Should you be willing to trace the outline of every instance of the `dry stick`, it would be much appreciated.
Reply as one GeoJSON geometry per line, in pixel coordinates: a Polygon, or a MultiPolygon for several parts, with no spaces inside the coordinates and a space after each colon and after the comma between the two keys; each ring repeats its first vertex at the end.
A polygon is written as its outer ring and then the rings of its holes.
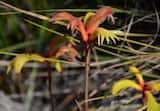
{"type": "MultiPolygon", "coordinates": [[[[85,97],[85,101],[89,100],[88,99],[89,85],[89,79],[90,65],[90,58],[91,48],[91,44],[90,43],[86,43],[86,55],[85,68],[84,82],[86,83],[84,83],[85,87],[84,85],[85,97]]],[[[88,109],[88,103],[87,101],[84,105],[84,111],[87,111],[88,109]]]]}

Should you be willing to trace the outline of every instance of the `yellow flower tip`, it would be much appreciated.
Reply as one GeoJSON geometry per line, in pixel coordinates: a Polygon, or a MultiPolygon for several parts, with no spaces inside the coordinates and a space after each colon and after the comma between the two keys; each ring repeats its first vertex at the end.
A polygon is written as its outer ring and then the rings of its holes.
{"type": "Polygon", "coordinates": [[[23,67],[27,62],[31,61],[44,62],[46,59],[43,57],[39,55],[35,54],[19,54],[21,55],[17,55],[11,62],[8,66],[7,73],[8,74],[12,68],[14,70],[16,74],[20,74],[23,67]]]}
{"type": "Polygon", "coordinates": [[[133,75],[134,73],[142,88],[143,86],[144,88],[144,80],[142,75],[138,69],[139,68],[137,68],[134,66],[130,66],[129,68],[129,72],[133,73],[133,75]]]}
{"type": "Polygon", "coordinates": [[[138,70],[139,69],[134,66],[130,66],[129,68],[129,72],[136,74],[141,72],[138,70]]]}
{"type": "Polygon", "coordinates": [[[112,88],[112,95],[116,95],[120,90],[125,89],[130,87],[135,89],[139,91],[142,91],[142,87],[141,89],[140,85],[133,81],[127,79],[125,80],[121,80],[115,83],[112,88]]]}

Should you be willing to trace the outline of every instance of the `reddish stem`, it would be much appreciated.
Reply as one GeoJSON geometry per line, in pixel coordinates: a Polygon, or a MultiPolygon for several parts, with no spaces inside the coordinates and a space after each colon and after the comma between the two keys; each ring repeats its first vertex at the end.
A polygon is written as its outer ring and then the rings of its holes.
{"type": "Polygon", "coordinates": [[[89,79],[90,65],[90,58],[91,44],[90,43],[86,43],[86,55],[85,68],[84,82],[84,86],[85,84],[84,88],[85,94],[85,98],[84,111],[87,111],[88,109],[88,101],[87,103],[88,98],[89,86],[89,79]]]}
{"type": "Polygon", "coordinates": [[[52,88],[52,82],[51,69],[51,65],[48,61],[47,63],[48,73],[48,88],[50,99],[51,111],[55,111],[54,107],[55,108],[54,98],[52,88]]]}

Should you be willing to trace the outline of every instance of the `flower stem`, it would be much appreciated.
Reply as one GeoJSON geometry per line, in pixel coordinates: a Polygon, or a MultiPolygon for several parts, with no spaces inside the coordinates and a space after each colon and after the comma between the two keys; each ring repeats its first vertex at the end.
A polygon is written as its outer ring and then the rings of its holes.
{"type": "Polygon", "coordinates": [[[87,42],[86,47],[86,55],[85,68],[84,82],[85,87],[84,85],[84,91],[85,95],[84,100],[86,101],[84,105],[84,111],[87,111],[88,109],[88,101],[87,103],[88,98],[89,86],[89,79],[90,65],[90,58],[91,44],[88,44],[87,42]]]}
{"type": "Polygon", "coordinates": [[[48,61],[47,63],[48,71],[48,88],[50,99],[51,111],[55,111],[55,105],[53,93],[52,88],[52,82],[51,69],[51,65],[48,61]]]}

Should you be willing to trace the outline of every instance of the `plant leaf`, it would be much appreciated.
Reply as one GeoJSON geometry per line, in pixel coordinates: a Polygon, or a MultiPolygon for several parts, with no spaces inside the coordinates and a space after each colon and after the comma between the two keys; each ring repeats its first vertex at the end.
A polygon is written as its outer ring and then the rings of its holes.
{"type": "Polygon", "coordinates": [[[112,32],[119,36],[125,36],[127,33],[127,36],[138,37],[153,37],[155,35],[151,34],[147,34],[135,33],[128,33],[118,30],[111,30],[112,32]]]}
{"type": "Polygon", "coordinates": [[[8,67],[7,72],[8,74],[9,72],[12,68],[13,68],[16,73],[18,74],[22,71],[21,70],[26,62],[33,61],[44,62],[45,60],[45,58],[39,55],[35,54],[21,54],[17,56],[11,61],[11,62],[8,67]]]}
{"type": "Polygon", "coordinates": [[[105,39],[107,42],[107,44],[112,43],[110,42],[116,43],[116,40],[119,40],[119,38],[116,34],[112,33],[112,31],[106,29],[99,27],[101,28],[97,28],[92,37],[93,41],[95,38],[98,38],[98,43],[99,47],[101,45],[103,45],[105,39]]]}
{"type": "Polygon", "coordinates": [[[147,105],[146,103],[147,107],[147,111],[160,111],[160,103],[159,105],[153,96],[149,91],[147,91],[145,92],[147,99],[147,105]]]}
{"type": "Polygon", "coordinates": [[[129,80],[121,80],[117,82],[113,85],[112,89],[112,93],[113,95],[117,94],[120,90],[127,88],[130,88],[128,87],[133,88],[137,90],[141,90],[141,88],[136,82],[129,80]]]}

